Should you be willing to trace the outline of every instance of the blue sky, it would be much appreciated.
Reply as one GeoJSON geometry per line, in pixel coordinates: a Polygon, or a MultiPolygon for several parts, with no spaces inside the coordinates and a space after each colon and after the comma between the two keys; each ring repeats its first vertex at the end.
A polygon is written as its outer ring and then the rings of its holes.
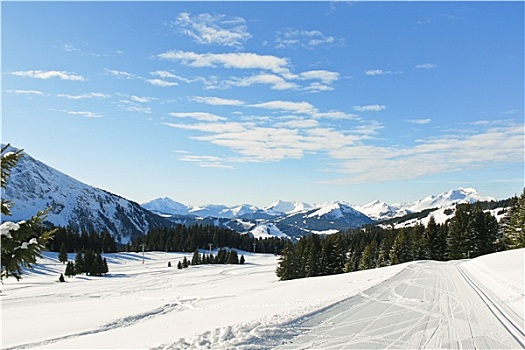
{"type": "Polygon", "coordinates": [[[410,201],[458,187],[473,187],[485,195],[503,199],[522,191],[524,174],[524,2],[212,2],[2,2],[2,141],[24,149],[36,158],[84,182],[139,202],[166,196],[186,204],[252,204],[264,207],[279,199],[318,203],[336,199],[362,205],[376,199],[391,202],[410,201]]]}

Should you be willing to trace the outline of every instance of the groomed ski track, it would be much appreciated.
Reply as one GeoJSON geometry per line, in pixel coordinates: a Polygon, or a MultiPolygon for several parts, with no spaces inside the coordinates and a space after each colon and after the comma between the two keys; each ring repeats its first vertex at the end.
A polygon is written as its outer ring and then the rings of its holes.
{"type": "Polygon", "coordinates": [[[434,349],[438,348],[453,349],[519,349],[525,346],[523,316],[508,308],[480,284],[461,266],[461,262],[447,262],[424,261],[411,264],[398,274],[354,297],[349,298],[321,311],[284,325],[275,333],[267,338],[268,343],[251,344],[256,348],[289,349],[434,349]]]}

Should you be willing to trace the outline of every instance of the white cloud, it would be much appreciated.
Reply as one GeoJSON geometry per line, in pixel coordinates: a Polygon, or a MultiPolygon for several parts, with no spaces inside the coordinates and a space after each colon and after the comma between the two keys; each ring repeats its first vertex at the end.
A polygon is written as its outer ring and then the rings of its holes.
{"type": "Polygon", "coordinates": [[[71,115],[76,115],[83,116],[89,118],[99,118],[103,116],[99,114],[94,112],[88,111],[74,111],[66,110],[62,110],[60,111],[71,115]]]}
{"type": "Polygon", "coordinates": [[[227,81],[226,84],[227,85],[242,87],[247,87],[256,84],[264,84],[271,85],[271,89],[276,90],[286,90],[295,89],[299,88],[299,85],[287,81],[283,78],[277,75],[273,74],[259,74],[253,76],[227,81]]]}
{"type": "Polygon", "coordinates": [[[404,121],[408,123],[414,124],[421,125],[429,124],[431,121],[432,120],[428,118],[426,119],[405,119],[404,121]]]}
{"type": "Polygon", "coordinates": [[[339,119],[353,119],[357,118],[357,115],[335,110],[331,110],[327,112],[317,112],[311,115],[317,118],[339,119]]]}
{"type": "Polygon", "coordinates": [[[373,105],[368,105],[358,106],[354,106],[354,110],[358,111],[359,112],[367,112],[372,111],[377,112],[386,109],[386,106],[382,105],[378,105],[377,104],[373,105]]]}
{"type": "Polygon", "coordinates": [[[210,105],[231,106],[241,106],[245,104],[243,101],[234,99],[227,99],[215,97],[214,97],[193,96],[191,99],[196,102],[210,105]]]}
{"type": "Polygon", "coordinates": [[[404,72],[400,71],[394,71],[378,69],[373,69],[365,71],[365,74],[371,76],[384,75],[397,74],[401,74],[404,72]]]}
{"type": "Polygon", "coordinates": [[[381,147],[361,144],[356,146],[333,149],[329,155],[337,160],[341,166],[340,172],[347,174],[347,177],[331,182],[341,184],[354,184],[368,182],[379,182],[412,179],[423,176],[447,172],[463,171],[489,167],[496,167],[500,164],[512,162],[523,163],[524,125],[514,125],[513,126],[487,129],[474,134],[460,135],[451,135],[442,137],[420,140],[418,145],[411,148],[405,147],[381,147]]]}
{"type": "Polygon", "coordinates": [[[269,109],[276,110],[288,111],[294,113],[306,114],[311,115],[316,113],[319,111],[313,105],[305,101],[299,102],[286,101],[276,100],[277,101],[272,101],[256,104],[249,105],[252,107],[269,109]]]}
{"type": "Polygon", "coordinates": [[[61,94],[57,94],[58,97],[62,97],[70,99],[77,100],[95,98],[103,99],[111,97],[110,95],[96,92],[90,92],[92,93],[87,93],[79,95],[61,94]]]}
{"type": "Polygon", "coordinates": [[[176,21],[171,24],[178,27],[181,32],[193,38],[198,44],[214,44],[224,46],[241,48],[246,41],[252,37],[248,31],[244,19],[239,17],[227,18],[225,15],[204,13],[192,16],[189,12],[184,12],[179,14],[176,21]]]}
{"type": "Polygon", "coordinates": [[[158,55],[159,58],[167,60],[178,61],[184,64],[194,67],[212,67],[221,66],[225,68],[248,69],[253,69],[268,70],[278,74],[284,73],[288,72],[288,60],[284,58],[268,55],[261,55],[253,53],[230,53],[214,54],[210,53],[200,54],[192,52],[173,50],[158,55]]]}
{"type": "Polygon", "coordinates": [[[19,95],[43,95],[43,92],[35,90],[4,90],[8,93],[19,95]]]}
{"type": "Polygon", "coordinates": [[[304,72],[298,75],[300,80],[319,80],[323,83],[326,84],[330,84],[339,79],[340,75],[339,73],[325,70],[314,70],[310,71],[304,72]]]}
{"type": "Polygon", "coordinates": [[[23,77],[28,77],[38,79],[43,79],[45,80],[53,78],[58,78],[62,80],[79,81],[85,81],[86,79],[82,76],[70,72],[64,71],[54,71],[32,70],[26,71],[15,71],[10,74],[23,77]]]}
{"type": "Polygon", "coordinates": [[[139,77],[136,75],[125,71],[113,70],[106,68],[103,70],[105,71],[109,74],[119,78],[126,79],[135,79],[139,77]]]}
{"type": "Polygon", "coordinates": [[[134,95],[130,97],[130,100],[134,102],[143,103],[149,103],[155,100],[157,100],[157,98],[150,97],[146,97],[136,96],[134,95]]]}
{"type": "Polygon", "coordinates": [[[178,83],[174,82],[170,82],[160,79],[147,79],[146,81],[152,85],[160,87],[170,87],[179,85],[178,83]]]}
{"type": "Polygon", "coordinates": [[[201,121],[206,121],[213,122],[217,121],[226,120],[226,118],[209,113],[205,112],[171,112],[173,113],[169,113],[169,115],[177,118],[190,118],[195,119],[201,121]]]}
{"type": "Polygon", "coordinates": [[[432,63],[424,63],[426,64],[421,64],[415,65],[415,68],[420,69],[434,69],[438,66],[432,63]]]}
{"type": "Polygon", "coordinates": [[[339,39],[332,36],[326,35],[317,30],[300,30],[289,28],[276,34],[275,45],[278,48],[295,48],[299,47],[311,49],[321,46],[341,45],[344,43],[344,39],[339,39]]]}

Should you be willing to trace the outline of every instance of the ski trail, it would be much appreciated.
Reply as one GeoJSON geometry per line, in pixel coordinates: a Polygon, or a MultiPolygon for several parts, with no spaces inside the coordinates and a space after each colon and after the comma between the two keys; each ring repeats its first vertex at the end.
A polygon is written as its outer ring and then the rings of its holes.
{"type": "Polygon", "coordinates": [[[15,346],[4,349],[6,350],[10,350],[31,348],[44,346],[64,340],[105,332],[120,328],[128,327],[137,323],[157,317],[169,313],[178,309],[183,306],[178,301],[173,303],[169,303],[155,309],[122,318],[106,323],[95,329],[80,332],[44,340],[15,346]]]}

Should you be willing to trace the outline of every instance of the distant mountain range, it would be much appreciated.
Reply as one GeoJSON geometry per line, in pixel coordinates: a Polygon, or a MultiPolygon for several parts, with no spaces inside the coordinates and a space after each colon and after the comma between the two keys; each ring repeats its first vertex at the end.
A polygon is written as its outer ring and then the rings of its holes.
{"type": "Polygon", "coordinates": [[[269,206],[262,208],[247,204],[233,206],[217,205],[189,206],[168,198],[159,198],[141,205],[111,193],[85,184],[25,154],[12,172],[6,189],[2,191],[2,196],[14,203],[11,217],[2,217],[2,221],[17,221],[27,219],[38,211],[50,207],[51,210],[46,220],[58,226],[71,226],[84,231],[108,231],[120,242],[125,244],[130,240],[145,233],[151,228],[183,224],[188,225],[197,224],[223,226],[244,233],[249,233],[257,237],[270,237],[274,236],[294,238],[310,234],[329,234],[385,220],[423,211],[429,211],[425,217],[402,221],[396,225],[412,225],[418,222],[425,223],[430,215],[434,216],[438,222],[443,221],[452,216],[454,206],[458,203],[470,203],[478,201],[493,201],[493,198],[482,196],[474,188],[461,188],[449,191],[414,202],[389,205],[379,200],[360,206],[355,206],[343,201],[338,201],[316,204],[278,200],[269,206]]]}
{"type": "Polygon", "coordinates": [[[494,201],[494,198],[482,196],[474,188],[459,188],[413,202],[388,205],[390,204],[377,200],[362,206],[353,206],[345,202],[337,201],[319,204],[312,204],[301,202],[290,202],[279,200],[267,207],[261,208],[246,204],[231,207],[220,205],[190,206],[177,202],[169,198],[160,198],[142,204],[143,207],[165,217],[181,222],[191,217],[204,219],[215,218],[223,225],[242,232],[247,231],[258,237],[275,236],[284,236],[297,237],[313,233],[327,234],[358,227],[376,222],[404,216],[423,211],[428,211],[428,215],[420,219],[403,222],[397,225],[412,225],[418,222],[427,223],[429,215],[434,215],[437,222],[444,222],[453,215],[453,209],[457,203],[472,203],[480,201],[494,201]],[[450,213],[445,216],[444,212],[450,213]]]}

